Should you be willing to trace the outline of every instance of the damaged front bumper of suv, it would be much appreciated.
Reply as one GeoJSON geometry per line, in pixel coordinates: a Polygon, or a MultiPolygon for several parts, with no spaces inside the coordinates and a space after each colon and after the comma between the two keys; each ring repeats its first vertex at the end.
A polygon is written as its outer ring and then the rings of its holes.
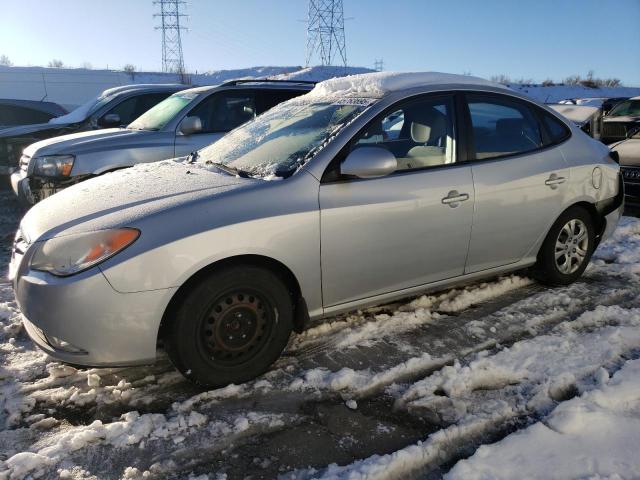
{"type": "Polygon", "coordinates": [[[30,176],[24,169],[20,169],[11,174],[10,181],[12,188],[20,203],[26,206],[31,206],[63,189],[87,179],[91,175],[83,175],[65,178],[53,178],[30,176]]]}

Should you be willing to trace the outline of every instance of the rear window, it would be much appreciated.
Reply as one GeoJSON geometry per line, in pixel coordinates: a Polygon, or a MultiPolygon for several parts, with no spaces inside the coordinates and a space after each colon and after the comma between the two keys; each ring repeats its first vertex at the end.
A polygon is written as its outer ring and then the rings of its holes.
{"type": "Polygon", "coordinates": [[[538,121],[528,106],[522,102],[496,95],[468,95],[467,100],[472,126],[475,150],[475,158],[479,160],[495,158],[529,152],[543,147],[542,137],[538,121]]]}
{"type": "Polygon", "coordinates": [[[48,122],[54,115],[44,112],[20,106],[6,105],[0,105],[0,126],[22,125],[48,122]]]}

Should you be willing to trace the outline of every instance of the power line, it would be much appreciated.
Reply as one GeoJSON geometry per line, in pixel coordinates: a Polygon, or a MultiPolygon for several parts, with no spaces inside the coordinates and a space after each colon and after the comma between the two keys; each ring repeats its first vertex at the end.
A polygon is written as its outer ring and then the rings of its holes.
{"type": "Polygon", "coordinates": [[[316,53],[318,54],[321,65],[326,66],[330,65],[339,56],[345,69],[347,65],[343,4],[343,0],[309,0],[309,7],[307,24],[307,41],[306,66],[308,66],[316,53]]]}
{"type": "Polygon", "coordinates": [[[162,66],[163,72],[177,73],[182,75],[185,71],[181,38],[181,31],[187,29],[181,23],[182,19],[188,15],[181,13],[181,8],[186,5],[186,1],[182,0],[154,0],[153,5],[159,5],[160,13],[154,14],[154,17],[160,17],[160,25],[155,27],[156,30],[162,30],[162,66]]]}

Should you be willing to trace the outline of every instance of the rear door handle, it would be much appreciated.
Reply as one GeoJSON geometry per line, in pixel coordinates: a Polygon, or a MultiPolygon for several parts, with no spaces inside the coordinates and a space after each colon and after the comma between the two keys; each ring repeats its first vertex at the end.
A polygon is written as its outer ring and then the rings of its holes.
{"type": "Polygon", "coordinates": [[[554,173],[552,173],[549,178],[545,181],[545,185],[549,186],[553,189],[559,188],[558,187],[558,185],[566,182],[566,178],[565,177],[561,177],[554,173]]]}
{"type": "Polygon", "coordinates": [[[441,199],[442,204],[448,205],[453,208],[457,207],[460,203],[465,201],[469,199],[469,195],[465,193],[460,193],[456,190],[451,190],[447,196],[441,199]]]}

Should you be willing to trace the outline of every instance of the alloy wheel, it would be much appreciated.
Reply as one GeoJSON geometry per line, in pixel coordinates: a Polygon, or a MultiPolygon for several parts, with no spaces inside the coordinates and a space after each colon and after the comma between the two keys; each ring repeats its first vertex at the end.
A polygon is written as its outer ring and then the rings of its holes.
{"type": "Polygon", "coordinates": [[[561,273],[569,275],[573,273],[579,269],[586,259],[589,245],[589,237],[587,227],[583,221],[579,219],[572,219],[565,224],[560,231],[555,244],[555,258],[556,266],[561,273]]]}

